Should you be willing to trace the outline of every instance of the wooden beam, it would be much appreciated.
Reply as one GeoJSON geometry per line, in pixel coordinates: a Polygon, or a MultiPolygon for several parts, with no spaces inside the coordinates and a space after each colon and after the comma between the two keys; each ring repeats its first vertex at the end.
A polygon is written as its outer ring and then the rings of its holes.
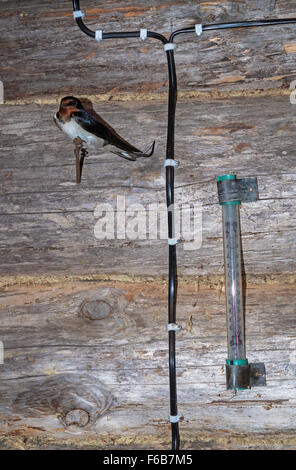
{"type": "MultiPolygon", "coordinates": [[[[167,374],[166,286],[155,282],[146,283],[73,281],[49,286],[24,285],[7,287],[1,294],[1,327],[5,358],[0,371],[1,448],[66,446],[74,448],[78,446],[108,448],[119,446],[158,448],[168,448],[170,435],[168,417],[167,374]]],[[[183,327],[177,338],[177,364],[179,407],[184,417],[181,422],[183,447],[192,448],[234,448],[274,446],[285,448],[294,445],[293,437],[295,417],[295,343],[293,308],[294,285],[279,282],[271,286],[263,282],[246,290],[246,325],[247,355],[250,361],[264,361],[266,366],[268,386],[239,392],[236,396],[225,388],[226,329],[224,295],[220,285],[200,287],[193,281],[180,285],[178,300],[178,321],[183,327]],[[275,439],[279,428],[286,434],[275,439]]]]}
{"type": "MultiPolygon", "coordinates": [[[[100,214],[94,215],[97,204],[108,203],[116,218],[122,209],[117,207],[117,197],[125,197],[126,209],[136,203],[141,205],[148,229],[147,209],[154,204],[153,214],[165,203],[163,162],[165,153],[166,119],[166,104],[160,102],[138,103],[114,103],[94,105],[95,109],[127,139],[141,148],[146,148],[155,138],[157,142],[155,154],[148,160],[129,162],[102,151],[85,159],[83,177],[80,185],[75,184],[75,160],[73,156],[73,144],[56,128],[51,117],[56,109],[54,106],[28,106],[0,107],[4,117],[9,116],[2,129],[3,149],[1,183],[3,196],[0,205],[2,229],[1,274],[59,274],[107,274],[166,275],[167,267],[166,240],[152,239],[98,240],[93,233],[100,214]]],[[[183,204],[190,202],[202,205],[202,247],[194,252],[179,249],[179,275],[195,274],[202,275],[223,273],[222,233],[221,210],[217,199],[216,176],[226,173],[235,173],[239,176],[258,176],[260,200],[255,203],[242,205],[241,214],[246,273],[286,273],[295,271],[295,249],[294,238],[296,224],[294,207],[295,191],[294,126],[291,116],[293,106],[287,97],[252,98],[179,103],[177,112],[176,155],[181,164],[176,174],[176,202],[183,204]]],[[[160,216],[166,218],[166,210],[163,206],[160,216]]]]}
{"type": "MultiPolygon", "coordinates": [[[[83,35],[74,22],[70,3],[64,0],[54,4],[48,0],[39,3],[26,1],[20,6],[16,0],[9,0],[2,5],[0,16],[2,43],[0,54],[2,66],[1,79],[4,83],[6,100],[54,97],[58,94],[70,94],[86,95],[134,93],[144,94],[167,92],[166,58],[161,45],[153,40],[108,40],[101,44],[83,35]]],[[[178,47],[176,58],[180,90],[235,90],[289,88],[289,83],[295,79],[294,50],[295,27],[291,25],[245,30],[207,32],[198,40],[194,34],[177,39],[178,47]]],[[[174,0],[170,1],[156,0],[149,1],[140,0],[124,2],[111,1],[100,7],[95,1],[85,1],[81,3],[87,14],[86,23],[93,29],[101,28],[105,31],[138,30],[143,26],[167,35],[175,29],[196,24],[271,18],[294,17],[295,7],[293,1],[284,2],[262,1],[250,2],[246,0],[235,2],[203,2],[174,0]]]]}

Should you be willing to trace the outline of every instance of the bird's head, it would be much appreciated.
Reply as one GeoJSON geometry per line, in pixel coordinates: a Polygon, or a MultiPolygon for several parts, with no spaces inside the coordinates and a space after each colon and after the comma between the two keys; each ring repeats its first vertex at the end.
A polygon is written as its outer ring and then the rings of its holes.
{"type": "Polygon", "coordinates": [[[64,118],[69,117],[71,116],[72,112],[76,112],[81,109],[83,109],[83,107],[80,100],[77,98],[73,96],[65,96],[67,97],[63,97],[60,103],[59,114],[60,115],[64,118]]]}

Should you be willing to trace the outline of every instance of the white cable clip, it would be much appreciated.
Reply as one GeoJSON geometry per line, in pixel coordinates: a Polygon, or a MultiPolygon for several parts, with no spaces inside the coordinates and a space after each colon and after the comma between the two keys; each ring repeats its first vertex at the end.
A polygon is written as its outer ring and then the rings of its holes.
{"type": "Polygon", "coordinates": [[[103,38],[103,31],[101,30],[96,30],[95,33],[95,39],[97,42],[101,42],[103,38]]]}
{"type": "Polygon", "coordinates": [[[202,24],[195,24],[195,32],[197,36],[201,36],[203,32],[203,29],[202,24]]]}
{"type": "Polygon", "coordinates": [[[176,238],[168,238],[168,244],[172,246],[177,244],[177,242],[178,244],[180,240],[176,238]]]}
{"type": "Polygon", "coordinates": [[[147,29],[143,28],[141,29],[140,30],[140,38],[143,42],[144,41],[147,39],[147,29]]]}
{"type": "Polygon", "coordinates": [[[171,166],[175,167],[176,169],[179,165],[179,162],[175,160],[171,159],[166,159],[164,163],[164,167],[171,166]]]}
{"type": "Polygon", "coordinates": [[[171,423],[178,423],[180,421],[181,415],[179,414],[175,415],[170,415],[169,419],[171,423]]]}
{"type": "Polygon", "coordinates": [[[75,10],[77,11],[73,11],[73,16],[75,20],[79,18],[84,18],[85,16],[85,12],[81,10],[75,10]]]}
{"type": "Polygon", "coordinates": [[[179,332],[182,328],[181,326],[175,323],[169,323],[168,326],[168,332],[171,331],[179,332]]]}
{"type": "Polygon", "coordinates": [[[177,46],[175,43],[166,43],[164,46],[164,51],[166,52],[170,50],[175,50],[177,46]]]}

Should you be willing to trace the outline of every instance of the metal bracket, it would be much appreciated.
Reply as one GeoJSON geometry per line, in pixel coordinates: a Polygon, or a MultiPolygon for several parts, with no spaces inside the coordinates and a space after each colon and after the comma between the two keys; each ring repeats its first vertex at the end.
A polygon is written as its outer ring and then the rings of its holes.
{"type": "Polygon", "coordinates": [[[253,202],[259,199],[257,177],[249,177],[248,178],[236,179],[226,179],[217,182],[218,190],[219,203],[221,204],[234,201],[247,202],[253,202]]]}
{"type": "Polygon", "coordinates": [[[250,387],[259,386],[266,386],[266,375],[265,364],[263,363],[251,363],[250,366],[250,387]]]}
{"type": "Polygon", "coordinates": [[[226,364],[226,386],[227,390],[232,389],[248,389],[257,386],[266,386],[266,374],[265,367],[264,363],[251,363],[244,365],[230,365],[226,364]]]}

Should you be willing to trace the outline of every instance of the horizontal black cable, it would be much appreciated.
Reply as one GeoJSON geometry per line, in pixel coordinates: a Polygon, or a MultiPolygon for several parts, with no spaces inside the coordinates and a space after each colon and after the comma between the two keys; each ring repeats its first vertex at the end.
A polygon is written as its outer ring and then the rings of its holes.
{"type": "MultiPolygon", "coordinates": [[[[102,33],[102,39],[121,38],[126,38],[139,37],[141,31],[136,31],[132,32],[116,32],[102,33]]],[[[93,31],[86,26],[81,18],[75,18],[76,22],[79,27],[84,33],[93,38],[95,38],[95,31],[93,31]]],[[[158,33],[150,31],[147,31],[147,37],[153,38],[159,40],[165,45],[168,41],[164,36],[158,33]]],[[[80,11],[80,0],[73,0],[73,11],[80,11]]]]}
{"type": "MultiPolygon", "coordinates": [[[[234,22],[224,23],[210,24],[202,25],[202,31],[212,30],[231,29],[249,27],[257,27],[264,26],[279,25],[296,24],[296,18],[291,18],[289,19],[274,19],[266,20],[234,22]]],[[[169,42],[173,42],[176,36],[182,34],[191,33],[195,33],[195,27],[189,27],[174,31],[170,36],[169,42]]]]}

